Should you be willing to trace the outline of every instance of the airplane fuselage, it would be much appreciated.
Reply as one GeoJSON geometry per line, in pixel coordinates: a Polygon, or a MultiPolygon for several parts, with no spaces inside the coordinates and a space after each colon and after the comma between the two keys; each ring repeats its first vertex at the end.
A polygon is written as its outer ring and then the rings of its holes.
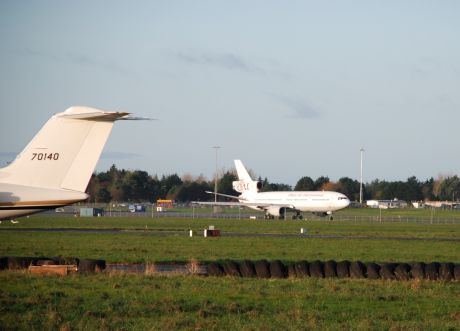
{"type": "Polygon", "coordinates": [[[258,210],[266,210],[272,214],[275,207],[259,207],[251,204],[260,204],[260,206],[266,206],[272,204],[275,206],[283,205],[288,208],[302,212],[333,212],[347,207],[350,202],[346,196],[338,192],[322,191],[277,191],[275,192],[259,192],[255,193],[247,192],[243,193],[240,197],[245,199],[240,200],[241,203],[248,203],[248,207],[258,210]]]}
{"type": "Polygon", "coordinates": [[[89,196],[82,192],[60,189],[49,189],[38,187],[34,187],[4,183],[0,183],[0,219],[11,219],[31,214],[45,210],[51,209],[86,200],[89,196]]]}

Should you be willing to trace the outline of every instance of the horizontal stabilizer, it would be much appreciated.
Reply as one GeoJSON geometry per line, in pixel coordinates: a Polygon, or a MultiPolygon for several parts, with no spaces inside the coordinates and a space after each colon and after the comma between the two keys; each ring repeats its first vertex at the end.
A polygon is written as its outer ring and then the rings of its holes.
{"type": "Polygon", "coordinates": [[[193,201],[192,204],[205,205],[226,206],[237,206],[256,207],[262,209],[268,208],[269,207],[273,207],[288,208],[295,209],[295,207],[291,204],[283,204],[269,203],[247,202],[209,202],[193,201]]]}
{"type": "Polygon", "coordinates": [[[241,200],[245,200],[245,198],[241,197],[234,196],[220,193],[217,193],[209,191],[205,191],[205,193],[212,194],[212,195],[216,195],[228,198],[241,200]]]}

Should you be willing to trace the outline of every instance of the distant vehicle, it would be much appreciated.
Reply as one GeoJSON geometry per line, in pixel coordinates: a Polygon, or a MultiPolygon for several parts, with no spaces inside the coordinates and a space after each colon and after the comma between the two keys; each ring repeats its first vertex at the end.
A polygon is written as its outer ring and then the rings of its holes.
{"type": "Polygon", "coordinates": [[[0,169],[0,219],[13,218],[39,212],[44,210],[57,208],[77,202],[86,200],[88,196],[85,192],[87,186],[113,125],[115,120],[138,119],[130,117],[128,112],[109,112],[87,107],[71,107],[65,111],[52,116],[39,132],[11,164],[4,168],[0,169]]]}
{"type": "Polygon", "coordinates": [[[350,203],[349,199],[342,193],[327,191],[284,191],[258,192],[262,187],[261,183],[252,179],[243,164],[240,160],[235,160],[235,165],[238,175],[239,180],[233,182],[233,189],[242,194],[237,196],[208,192],[207,193],[220,195],[221,196],[238,200],[240,202],[194,202],[200,204],[223,206],[245,206],[253,209],[265,211],[265,218],[270,219],[276,217],[285,218],[286,211],[291,210],[295,212],[292,219],[303,219],[301,212],[311,212],[319,216],[329,216],[331,220],[333,212],[347,207],[350,203]]]}
{"type": "Polygon", "coordinates": [[[129,208],[129,211],[134,213],[135,212],[146,212],[146,207],[143,205],[129,205],[128,210],[129,208]]]}
{"type": "Polygon", "coordinates": [[[99,217],[104,215],[104,209],[102,208],[93,208],[89,207],[91,208],[80,208],[80,217],[99,217]]]}

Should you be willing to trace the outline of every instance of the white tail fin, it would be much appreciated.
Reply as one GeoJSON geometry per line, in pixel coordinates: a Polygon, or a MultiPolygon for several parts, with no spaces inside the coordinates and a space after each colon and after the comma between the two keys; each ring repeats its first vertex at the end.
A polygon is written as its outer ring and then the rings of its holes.
{"type": "Polygon", "coordinates": [[[234,161],[238,176],[238,178],[240,181],[244,181],[249,182],[253,181],[243,164],[241,160],[234,160],[234,161]]]}
{"type": "Polygon", "coordinates": [[[261,187],[261,183],[257,181],[254,181],[249,174],[241,161],[242,160],[234,160],[234,161],[238,176],[239,181],[233,181],[232,185],[234,190],[238,192],[243,193],[247,191],[254,192],[258,192],[261,187]]]}
{"type": "Polygon", "coordinates": [[[83,192],[85,191],[113,125],[114,121],[120,119],[126,119],[129,113],[109,112],[87,107],[71,107],[64,112],[56,114],[51,118],[18,156],[12,164],[0,170],[0,182],[5,183],[47,188],[59,188],[83,192]]]}

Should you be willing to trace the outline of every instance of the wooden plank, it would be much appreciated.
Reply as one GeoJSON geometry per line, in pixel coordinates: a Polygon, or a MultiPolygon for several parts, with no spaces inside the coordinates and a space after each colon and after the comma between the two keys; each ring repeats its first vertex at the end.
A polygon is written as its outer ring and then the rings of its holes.
{"type": "Polygon", "coordinates": [[[69,273],[78,271],[77,270],[77,266],[75,265],[45,265],[41,266],[30,266],[29,268],[29,272],[36,274],[48,275],[55,274],[63,276],[67,275],[69,273]]]}

